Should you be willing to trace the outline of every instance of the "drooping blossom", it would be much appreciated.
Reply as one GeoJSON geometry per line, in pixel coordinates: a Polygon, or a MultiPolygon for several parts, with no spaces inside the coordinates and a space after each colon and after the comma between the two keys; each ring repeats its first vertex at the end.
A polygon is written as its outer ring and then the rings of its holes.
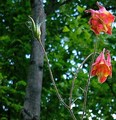
{"type": "Polygon", "coordinates": [[[108,76],[112,76],[112,68],[111,61],[110,52],[104,49],[103,50],[97,58],[95,62],[95,63],[92,64],[91,75],[92,76],[97,76],[98,77],[98,81],[101,83],[104,83],[106,80],[108,76]],[[106,57],[108,58],[105,59],[104,53],[106,53],[106,57]]]}
{"type": "Polygon", "coordinates": [[[91,13],[91,17],[89,21],[89,23],[91,27],[91,28],[95,34],[100,34],[100,32],[103,32],[108,34],[112,34],[112,27],[111,26],[115,19],[115,16],[113,15],[105,9],[106,8],[100,5],[99,4],[97,1],[97,5],[99,8],[99,10],[95,10],[91,9],[85,11],[85,12],[90,13],[91,13]]]}

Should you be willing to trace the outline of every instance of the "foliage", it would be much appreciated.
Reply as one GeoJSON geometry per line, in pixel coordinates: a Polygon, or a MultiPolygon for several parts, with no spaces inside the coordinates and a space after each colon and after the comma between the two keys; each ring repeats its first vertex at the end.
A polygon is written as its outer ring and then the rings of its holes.
{"type": "MultiPolygon", "coordinates": [[[[47,16],[46,25],[46,42],[45,47],[48,54],[49,59],[55,80],[60,93],[64,99],[64,100],[68,105],[70,91],[73,78],[76,70],[88,55],[93,52],[94,44],[96,38],[94,34],[90,29],[89,24],[88,26],[89,15],[84,12],[85,9],[90,8],[96,4],[96,0],[90,0],[89,4],[86,0],[77,1],[77,0],[66,2],[63,0],[52,2],[49,0],[44,3],[47,16]]],[[[29,58],[31,49],[31,33],[27,26],[28,17],[31,13],[31,9],[29,1],[19,0],[21,1],[13,0],[0,1],[0,63],[0,119],[3,120],[11,119],[14,120],[18,120],[20,115],[20,111],[23,105],[25,93],[26,82],[29,62],[29,58]]],[[[103,84],[99,84],[96,77],[92,78],[89,88],[87,104],[87,115],[85,120],[90,118],[95,119],[100,119],[113,120],[112,116],[116,111],[116,82],[115,84],[116,76],[116,58],[115,54],[116,48],[115,38],[116,34],[116,29],[114,26],[113,30],[113,34],[110,36],[101,34],[99,37],[97,47],[97,53],[101,52],[103,48],[110,50],[112,58],[113,74],[112,78],[108,78],[108,80],[103,84]]],[[[41,107],[41,120],[57,120],[72,119],[67,110],[59,101],[56,95],[53,85],[51,81],[46,62],[45,59],[44,68],[44,73],[42,94],[41,107]]],[[[91,58],[89,58],[78,73],[77,78],[75,82],[75,87],[73,93],[73,100],[77,99],[75,103],[75,107],[73,109],[75,115],[78,120],[82,117],[83,103],[83,90],[85,87],[87,82],[89,69],[90,71],[91,58]]],[[[106,0],[108,1],[102,0],[101,1],[108,10],[112,10],[112,12],[116,13],[116,9],[115,8],[116,4],[114,1],[106,0]]]]}

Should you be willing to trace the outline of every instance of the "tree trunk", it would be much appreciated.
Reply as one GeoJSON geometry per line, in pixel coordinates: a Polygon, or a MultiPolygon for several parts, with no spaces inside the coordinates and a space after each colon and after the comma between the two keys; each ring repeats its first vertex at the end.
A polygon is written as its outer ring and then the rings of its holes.
{"type": "MultiPolygon", "coordinates": [[[[24,107],[21,114],[22,114],[22,119],[20,120],[40,120],[40,110],[41,96],[42,82],[43,72],[43,68],[44,54],[40,45],[37,39],[35,38],[33,38],[32,43],[32,49],[30,65],[29,69],[27,86],[26,91],[26,95],[24,103],[24,107]]],[[[41,23],[42,21],[41,30],[41,40],[44,45],[45,35],[45,15],[44,11],[43,4],[42,0],[31,0],[32,11],[32,15],[35,22],[36,23],[41,23]]]]}

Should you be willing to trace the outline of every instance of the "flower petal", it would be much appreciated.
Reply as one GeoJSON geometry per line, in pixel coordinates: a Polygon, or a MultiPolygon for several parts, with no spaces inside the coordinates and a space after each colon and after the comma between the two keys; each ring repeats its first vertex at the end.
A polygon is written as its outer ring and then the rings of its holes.
{"type": "Polygon", "coordinates": [[[106,81],[107,77],[103,76],[104,77],[98,77],[98,80],[100,83],[104,83],[106,81]]]}

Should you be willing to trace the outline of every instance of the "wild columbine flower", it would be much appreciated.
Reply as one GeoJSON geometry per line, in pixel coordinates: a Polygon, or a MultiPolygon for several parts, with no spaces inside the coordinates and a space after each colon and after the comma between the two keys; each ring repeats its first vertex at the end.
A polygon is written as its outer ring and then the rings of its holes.
{"type": "Polygon", "coordinates": [[[108,34],[112,34],[112,27],[111,26],[113,21],[114,23],[115,17],[114,15],[113,15],[105,9],[106,8],[100,5],[99,4],[97,1],[97,5],[99,8],[99,10],[95,10],[91,9],[85,11],[85,12],[90,13],[91,13],[91,17],[89,21],[89,25],[90,23],[91,28],[95,34],[100,34],[100,32],[103,32],[108,34]]]}
{"type": "Polygon", "coordinates": [[[112,68],[111,61],[110,52],[105,50],[104,48],[103,50],[97,58],[95,62],[95,63],[92,64],[91,75],[91,76],[95,76],[95,74],[98,78],[98,80],[100,83],[104,83],[106,80],[108,76],[112,76],[112,68]],[[107,59],[105,59],[104,52],[106,52],[107,59]]]}

